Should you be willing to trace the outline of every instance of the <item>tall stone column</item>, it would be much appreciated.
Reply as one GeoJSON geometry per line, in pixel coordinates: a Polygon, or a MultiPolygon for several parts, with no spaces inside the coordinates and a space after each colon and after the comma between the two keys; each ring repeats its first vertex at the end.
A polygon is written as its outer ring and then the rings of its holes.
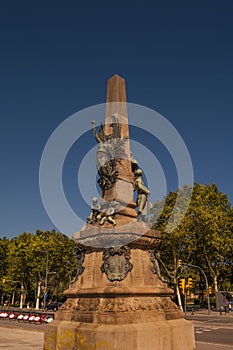
{"type": "MultiPolygon", "coordinates": [[[[121,204],[122,208],[117,218],[117,225],[123,225],[130,221],[137,216],[135,210],[136,205],[133,197],[135,176],[132,170],[130,144],[130,140],[128,120],[128,115],[126,97],[126,91],[125,80],[118,75],[115,75],[108,80],[107,88],[106,105],[105,128],[106,135],[110,137],[112,142],[118,149],[121,147],[124,153],[122,158],[116,163],[117,178],[113,187],[102,192],[102,200],[108,202],[115,200],[121,204]]],[[[120,155],[116,154],[116,158],[120,155]]]]}
{"type": "Polygon", "coordinates": [[[156,254],[160,241],[161,233],[152,229],[144,222],[138,220],[133,199],[133,190],[137,180],[131,162],[127,107],[126,103],[125,80],[115,74],[108,82],[105,124],[99,135],[97,129],[95,135],[98,142],[97,162],[102,190],[101,208],[93,207],[92,215],[80,231],[74,234],[74,238],[77,248],[77,275],[70,287],[64,292],[68,299],[56,314],[55,320],[46,328],[45,335],[44,350],[74,350],[89,349],[122,350],[195,350],[193,324],[184,319],[181,311],[171,299],[173,292],[161,276],[156,254]],[[118,209],[110,215],[108,211],[117,201],[118,209]],[[116,156],[113,161],[105,156],[111,152],[116,156]],[[124,157],[118,152],[120,147],[124,148],[124,157]]]}

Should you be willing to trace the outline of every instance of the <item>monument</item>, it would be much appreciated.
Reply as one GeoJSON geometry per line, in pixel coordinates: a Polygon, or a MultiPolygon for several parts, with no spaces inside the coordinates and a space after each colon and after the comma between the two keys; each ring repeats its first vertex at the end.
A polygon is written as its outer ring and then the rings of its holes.
{"type": "Polygon", "coordinates": [[[98,182],[101,189],[101,198],[93,197],[91,212],[81,230],[73,235],[76,242],[78,263],[76,278],[65,293],[67,300],[56,314],[55,319],[46,329],[45,333],[44,350],[102,349],[117,350],[195,350],[194,332],[192,323],[184,319],[183,314],[171,298],[173,293],[161,276],[156,255],[160,241],[161,233],[150,228],[144,219],[147,212],[149,190],[143,182],[143,173],[130,151],[130,141],[126,97],[125,80],[115,75],[108,80],[105,123],[97,129],[95,121],[92,121],[94,135],[98,145],[96,157],[96,165],[99,177],[98,182]],[[138,193],[134,201],[134,191],[138,193]]]}

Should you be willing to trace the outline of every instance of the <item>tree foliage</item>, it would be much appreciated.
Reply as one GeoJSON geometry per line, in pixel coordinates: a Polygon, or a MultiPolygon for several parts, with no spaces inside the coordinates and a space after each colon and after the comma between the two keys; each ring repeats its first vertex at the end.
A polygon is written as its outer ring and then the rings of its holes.
{"type": "MultiPolygon", "coordinates": [[[[226,195],[220,192],[216,184],[206,185],[202,185],[195,183],[192,189],[192,195],[190,204],[181,222],[172,230],[168,232],[167,228],[173,221],[175,225],[177,220],[182,212],[182,200],[185,201],[185,197],[190,193],[191,188],[187,186],[183,189],[181,197],[177,205],[176,201],[177,197],[177,192],[172,192],[162,201],[154,204],[154,213],[161,212],[161,215],[154,221],[154,228],[162,231],[162,239],[160,251],[161,257],[161,262],[164,267],[164,271],[170,278],[173,277],[172,282],[176,284],[181,270],[178,267],[178,259],[184,262],[198,265],[205,271],[208,276],[210,283],[214,285],[215,290],[219,289],[218,281],[222,284],[228,271],[232,270],[233,224],[233,211],[229,201],[226,195]],[[176,215],[172,214],[175,203],[176,203],[176,215]]],[[[230,289],[230,282],[228,284],[230,289]]]]}
{"type": "Polygon", "coordinates": [[[35,234],[25,232],[10,240],[0,240],[1,272],[1,292],[9,295],[22,292],[22,287],[26,300],[35,301],[39,284],[44,287],[47,274],[47,285],[49,289],[49,297],[58,299],[62,298],[63,292],[68,286],[70,282],[75,275],[76,270],[75,249],[75,245],[74,241],[65,235],[55,231],[42,231],[38,230],[35,234]],[[3,278],[6,280],[3,284],[3,278]]]}

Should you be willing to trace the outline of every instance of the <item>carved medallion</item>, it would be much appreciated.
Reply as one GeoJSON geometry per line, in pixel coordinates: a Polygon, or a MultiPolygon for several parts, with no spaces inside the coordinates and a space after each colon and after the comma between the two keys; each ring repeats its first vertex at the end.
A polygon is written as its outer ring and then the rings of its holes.
{"type": "Polygon", "coordinates": [[[127,247],[111,247],[113,248],[104,249],[103,254],[103,261],[104,261],[101,267],[101,271],[105,273],[110,281],[123,281],[126,276],[128,272],[132,270],[133,266],[130,261],[130,249],[127,247]]]}

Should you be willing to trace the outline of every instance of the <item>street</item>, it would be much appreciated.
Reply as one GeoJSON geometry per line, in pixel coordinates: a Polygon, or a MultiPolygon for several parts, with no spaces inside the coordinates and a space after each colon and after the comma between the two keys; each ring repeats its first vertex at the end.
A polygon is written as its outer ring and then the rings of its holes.
{"type": "Polygon", "coordinates": [[[197,349],[199,349],[199,342],[203,347],[203,344],[212,344],[212,350],[214,345],[215,346],[217,350],[218,349],[225,347],[229,349],[233,349],[233,327],[231,327],[212,325],[212,326],[200,324],[200,325],[196,324],[195,327],[195,334],[197,345],[197,349]]]}
{"type": "Polygon", "coordinates": [[[229,314],[227,315],[219,316],[220,313],[212,312],[210,316],[201,314],[191,315],[187,315],[187,319],[193,321],[195,328],[196,350],[233,350],[233,315],[229,314]]]}

